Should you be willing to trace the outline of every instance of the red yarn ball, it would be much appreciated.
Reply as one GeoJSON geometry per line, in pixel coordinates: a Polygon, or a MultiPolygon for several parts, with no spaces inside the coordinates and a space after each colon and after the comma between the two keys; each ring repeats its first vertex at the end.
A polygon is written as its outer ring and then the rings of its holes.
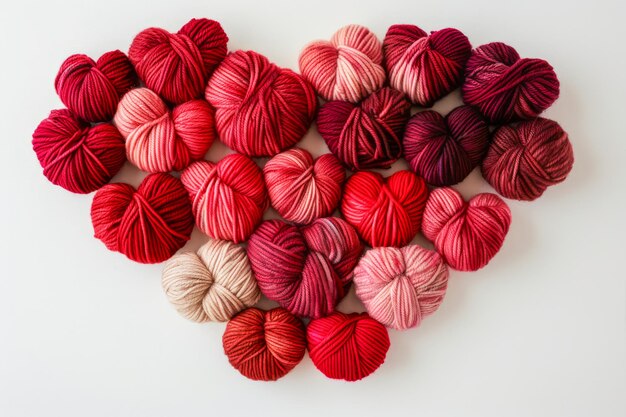
{"type": "Polygon", "coordinates": [[[201,97],[209,77],[215,68],[226,56],[228,39],[219,22],[203,18],[201,19],[192,19],[175,34],[159,28],[148,28],[138,34],[134,39],[129,50],[129,57],[145,86],[154,91],[170,103],[178,104],[201,97]]]}
{"type": "Polygon", "coordinates": [[[300,75],[288,69],[279,68],[265,57],[253,51],[236,51],[228,56],[217,69],[209,81],[205,93],[205,98],[216,110],[216,121],[219,138],[230,148],[249,156],[272,156],[296,144],[306,133],[313,119],[318,101],[312,88],[300,75]]]}
{"type": "Polygon", "coordinates": [[[521,58],[515,49],[503,43],[493,42],[479,47],[473,50],[466,66],[466,77],[462,89],[463,99],[466,104],[476,106],[491,123],[505,123],[516,120],[534,118],[550,106],[559,97],[559,81],[551,65],[543,59],[521,58]]]}
{"type": "Polygon", "coordinates": [[[33,148],[42,167],[44,175],[54,184],[62,187],[72,192],[85,194],[95,191],[107,183],[121,168],[126,160],[124,141],[118,130],[112,125],[107,123],[91,126],[77,119],[68,109],[50,111],[50,115],[39,124],[33,134],[33,148]]]}
{"type": "Polygon", "coordinates": [[[196,223],[201,231],[214,238],[232,241],[238,243],[245,242],[261,220],[264,212],[268,206],[267,194],[261,171],[253,161],[245,156],[238,154],[232,154],[225,157],[217,163],[206,161],[199,161],[192,164],[182,172],[181,179],[191,199],[196,223]]]}
{"type": "Polygon", "coordinates": [[[386,68],[389,76],[389,82],[392,87],[408,95],[409,99],[414,103],[424,107],[430,107],[437,100],[449,93],[461,84],[463,77],[463,70],[471,52],[470,42],[464,34],[456,29],[448,28],[433,32],[429,35],[419,27],[412,25],[401,24],[390,26],[383,42],[386,68]]]}
{"type": "Polygon", "coordinates": [[[336,155],[348,168],[354,171],[373,168],[388,168],[402,156],[402,147],[401,140],[406,123],[409,117],[410,104],[403,94],[386,86],[375,92],[358,104],[354,104],[346,101],[331,101],[323,104],[318,114],[317,123],[318,131],[324,139],[332,153],[336,155]]]}
{"type": "Polygon", "coordinates": [[[297,315],[308,317],[320,317],[331,313],[339,301],[344,297],[351,282],[351,274],[363,250],[363,246],[353,228],[340,218],[330,217],[315,220],[309,226],[299,227],[277,220],[266,221],[252,234],[248,246],[248,255],[260,289],[265,296],[297,315]]]}
{"type": "Polygon", "coordinates": [[[248,308],[231,319],[228,323],[222,339],[224,351],[231,365],[247,378],[263,381],[274,381],[282,377],[292,370],[303,358],[306,348],[306,338],[305,329],[302,321],[283,308],[276,308],[265,312],[256,308],[248,308]]]}
{"type": "Polygon", "coordinates": [[[422,178],[407,170],[397,172],[385,179],[381,174],[372,172],[357,172],[349,178],[345,186],[341,209],[343,216],[357,231],[364,241],[373,247],[384,246],[391,246],[400,247],[408,244],[420,230],[424,208],[428,197],[428,190],[422,178]]]}
{"type": "Polygon", "coordinates": [[[186,191],[178,179],[168,174],[160,173],[147,175],[136,191],[131,185],[123,183],[114,183],[106,185],[95,194],[91,209],[91,216],[96,238],[100,239],[109,250],[120,252],[132,260],[142,263],[159,263],[169,258],[189,240],[194,224],[190,203],[186,191]]]}
{"type": "Polygon", "coordinates": [[[307,345],[310,357],[316,367],[326,376],[333,379],[342,379],[348,381],[356,381],[366,377],[372,373],[384,363],[387,352],[390,346],[390,342],[387,330],[384,326],[372,318],[366,313],[356,313],[346,314],[339,312],[334,312],[328,316],[312,320],[307,327],[307,345]]]}
{"type": "Polygon", "coordinates": [[[403,141],[404,145],[405,157],[414,171],[425,179],[427,183],[437,186],[453,185],[460,182],[482,161],[489,145],[490,131],[486,122],[477,110],[469,106],[460,106],[451,111],[445,118],[435,111],[423,111],[412,116],[407,125],[403,141]]]}
{"type": "Polygon", "coordinates": [[[531,201],[541,196],[548,187],[563,182],[571,170],[574,162],[573,150],[567,134],[557,122],[543,118],[500,127],[493,134],[492,143],[483,162],[482,167],[483,176],[501,195],[513,199],[531,201]]]}
{"type": "Polygon", "coordinates": [[[126,55],[118,50],[104,53],[96,62],[86,55],[76,54],[67,58],[60,67],[55,80],[55,88],[61,100],[69,110],[84,120],[90,122],[99,122],[111,120],[115,113],[120,97],[136,84],[136,75],[133,67],[126,55]]]}

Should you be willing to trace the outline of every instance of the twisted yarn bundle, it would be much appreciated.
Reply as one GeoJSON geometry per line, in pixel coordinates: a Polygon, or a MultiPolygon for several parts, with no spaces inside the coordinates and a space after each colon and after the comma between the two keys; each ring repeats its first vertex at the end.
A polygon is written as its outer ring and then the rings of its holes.
{"type": "Polygon", "coordinates": [[[227,321],[240,311],[257,303],[261,294],[251,270],[245,249],[228,241],[209,239],[209,241],[200,247],[197,252],[185,252],[174,256],[165,265],[162,275],[162,283],[166,296],[180,314],[190,320],[198,322],[213,321],[227,321]]]}

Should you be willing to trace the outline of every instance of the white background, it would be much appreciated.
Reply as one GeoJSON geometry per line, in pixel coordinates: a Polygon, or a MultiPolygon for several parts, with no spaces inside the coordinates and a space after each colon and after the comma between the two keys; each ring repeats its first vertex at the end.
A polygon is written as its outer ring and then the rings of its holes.
{"type": "MultiPolygon", "coordinates": [[[[301,416],[335,415],[496,416],[624,416],[626,385],[625,369],[625,178],[626,136],[624,132],[626,81],[624,11],[619,1],[529,1],[519,2],[475,0],[441,1],[240,1],[121,0],[93,2],[13,0],[0,6],[1,63],[0,68],[1,167],[0,244],[0,416],[211,416],[236,415],[301,416]],[[558,121],[570,134],[577,159],[569,179],[532,203],[509,202],[514,219],[503,249],[487,267],[476,273],[452,272],[447,296],[440,310],[417,329],[390,333],[392,345],[385,365],[364,381],[352,384],[325,379],[306,357],[294,371],[277,383],[255,383],[244,378],[230,367],[220,345],[224,324],[195,324],[180,318],[166,300],[160,286],[161,266],[138,265],[107,249],[94,237],[89,214],[91,196],[75,196],[47,182],[31,148],[31,132],[50,109],[62,106],[52,89],[55,73],[66,56],[80,51],[95,57],[116,47],[126,52],[133,36],[145,27],[158,26],[175,31],[193,16],[219,19],[230,38],[229,49],[255,49],[281,65],[296,69],[299,51],[310,40],[329,37],[338,27],[350,23],[365,24],[382,38],[389,24],[414,23],[427,30],[457,26],[475,46],[491,41],[504,41],[516,47],[522,56],[546,58],[555,67],[561,82],[561,97],[545,115],[558,121]]],[[[475,171],[459,188],[466,197],[490,189],[475,171]]],[[[316,155],[325,151],[313,127],[305,142],[316,155]]],[[[138,184],[139,176],[129,166],[117,177],[138,184]]],[[[454,94],[436,108],[446,111],[458,102],[454,94]]],[[[352,298],[341,305],[345,312],[360,307],[352,298]]],[[[189,247],[196,248],[203,241],[197,230],[189,247]]],[[[208,157],[217,158],[225,149],[217,144],[208,157]]]]}

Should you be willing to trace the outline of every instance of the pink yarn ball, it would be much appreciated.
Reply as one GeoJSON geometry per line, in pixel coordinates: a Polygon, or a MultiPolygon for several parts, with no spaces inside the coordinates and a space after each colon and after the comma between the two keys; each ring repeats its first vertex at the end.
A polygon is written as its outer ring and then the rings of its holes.
{"type": "Polygon", "coordinates": [[[192,100],[176,106],[171,110],[155,92],[146,88],[139,88],[129,91],[120,102],[114,119],[116,125],[126,140],[126,148],[128,160],[142,170],[154,173],[159,172],[180,171],[194,161],[203,158],[213,142],[215,135],[213,110],[205,100],[192,100]]]}
{"type": "Polygon", "coordinates": [[[329,41],[320,40],[312,43],[305,47],[300,56],[299,61],[300,71],[305,79],[311,82],[318,94],[326,100],[339,100],[357,102],[382,87],[386,79],[386,74],[382,64],[383,60],[382,43],[369,29],[358,25],[348,25],[338,30],[329,41]]]}
{"type": "Polygon", "coordinates": [[[382,247],[369,250],[361,259],[354,271],[353,280],[356,287],[356,294],[363,303],[371,317],[388,327],[401,330],[419,326],[423,318],[435,312],[443,300],[447,288],[448,278],[448,269],[442,258],[437,252],[413,245],[400,248],[390,247],[382,247]]]}
{"type": "Polygon", "coordinates": [[[284,219],[301,224],[308,224],[318,218],[331,215],[338,205],[341,195],[341,186],[345,178],[345,169],[333,154],[325,154],[314,160],[310,153],[303,149],[295,148],[277,155],[267,162],[263,170],[265,180],[271,204],[284,219]]]}

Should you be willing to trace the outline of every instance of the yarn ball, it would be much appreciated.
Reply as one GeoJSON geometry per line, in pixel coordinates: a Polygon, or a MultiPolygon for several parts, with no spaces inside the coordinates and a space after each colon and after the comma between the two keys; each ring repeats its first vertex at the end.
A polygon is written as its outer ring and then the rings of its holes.
{"type": "Polygon", "coordinates": [[[538,118],[533,120],[520,122],[516,124],[502,126],[493,133],[492,142],[482,165],[483,176],[500,194],[507,198],[530,201],[534,200],[541,196],[548,187],[564,181],[572,169],[574,161],[573,149],[567,134],[557,122],[542,118],[538,118]]]}
{"type": "Polygon", "coordinates": [[[387,86],[375,92],[358,104],[354,104],[346,101],[329,101],[322,105],[317,118],[317,125],[319,133],[323,137],[332,153],[336,155],[348,168],[354,171],[376,168],[388,168],[402,156],[402,145],[401,141],[405,126],[410,114],[410,104],[403,94],[387,86]]]}
{"type": "Polygon", "coordinates": [[[313,86],[319,95],[326,100],[340,100],[352,102],[357,102],[383,86],[386,79],[386,74],[382,64],[383,59],[382,44],[375,34],[365,27],[357,25],[349,25],[340,29],[331,37],[330,41],[321,40],[313,42],[306,46],[301,53],[299,59],[300,72],[313,86]]]}
{"type": "Polygon", "coordinates": [[[546,60],[530,58],[521,58],[515,49],[503,43],[493,42],[479,47],[473,50],[465,68],[465,79],[462,89],[463,100],[467,104],[475,106],[493,123],[505,123],[516,120],[534,118],[550,106],[559,97],[559,81],[552,66],[546,60]]]}
{"type": "Polygon", "coordinates": [[[385,247],[371,249],[362,257],[354,271],[353,279],[357,295],[364,305],[371,317],[388,327],[401,330],[419,326],[423,318],[435,312],[443,301],[448,283],[448,269],[442,258],[436,251],[428,250],[416,245],[409,245],[401,248],[385,247]]]}
{"type": "Polygon", "coordinates": [[[167,297],[181,315],[193,321],[199,322],[212,321],[226,321],[240,311],[255,304],[259,299],[261,294],[251,270],[245,249],[228,241],[209,239],[209,241],[200,247],[197,252],[187,252],[176,255],[169,260],[165,265],[162,276],[162,284],[167,297]]]}
{"type": "Polygon", "coordinates": [[[118,130],[108,122],[92,126],[77,119],[69,110],[52,110],[49,116],[40,123],[34,132],[32,144],[45,176],[50,182],[72,192],[86,194],[98,189],[107,183],[121,168],[126,160],[124,141],[118,130]]]}
{"type": "Polygon", "coordinates": [[[267,194],[261,171],[257,165],[248,157],[238,154],[230,154],[216,163],[203,160],[191,164],[181,175],[181,180],[189,194],[197,226],[204,233],[214,238],[232,241],[237,244],[246,241],[261,220],[264,212],[268,206],[267,194]]]}
{"type": "Polygon", "coordinates": [[[490,139],[490,133],[488,125],[481,115],[475,108],[468,106],[460,106],[453,110],[444,117],[434,111],[423,111],[412,116],[407,125],[403,141],[405,156],[413,171],[424,178],[429,185],[440,186],[451,185],[461,182],[474,168],[480,164],[486,154],[490,139]]]}
{"type": "Polygon", "coordinates": [[[104,53],[96,62],[85,54],[70,55],[62,64],[55,79],[55,88],[63,104],[76,115],[87,122],[101,122],[111,120],[116,110],[120,97],[133,87],[136,82],[136,75],[133,67],[126,55],[118,50],[104,53]]]}
{"type": "Polygon", "coordinates": [[[383,325],[370,317],[365,313],[357,313],[345,314],[337,311],[325,317],[312,320],[307,327],[306,338],[310,358],[316,367],[326,376],[333,379],[342,379],[348,381],[356,381],[364,378],[372,373],[384,363],[387,352],[390,346],[390,342],[387,330],[383,325]]]}
{"type": "Polygon", "coordinates": [[[309,225],[298,227],[279,220],[268,220],[261,224],[251,237],[248,246],[248,255],[259,286],[264,295],[296,315],[317,318],[331,313],[337,304],[346,294],[351,282],[351,274],[363,250],[363,246],[353,228],[340,218],[328,217],[315,220],[309,225]]]}
{"type": "Polygon", "coordinates": [[[306,333],[302,321],[283,308],[277,308],[267,311],[263,311],[256,308],[249,308],[237,315],[228,322],[222,340],[225,353],[231,365],[247,378],[263,381],[275,381],[288,373],[303,359],[306,348],[306,333]]]}
{"type": "Polygon", "coordinates": [[[193,227],[193,217],[189,200],[186,192],[179,179],[167,174],[160,173],[148,175],[136,190],[131,185],[123,183],[114,183],[106,185],[96,192],[91,207],[91,217],[96,239],[100,239],[109,250],[122,253],[130,259],[142,263],[159,263],[169,258],[189,240],[193,227]]]}
{"type": "Polygon", "coordinates": [[[129,50],[129,57],[139,76],[143,81],[146,87],[154,91],[170,103],[179,104],[201,97],[209,77],[214,70],[227,54],[227,46],[228,38],[218,22],[204,18],[200,19],[192,19],[175,34],[159,28],[148,28],[138,34],[134,39],[129,50]]]}
{"type": "Polygon", "coordinates": [[[272,156],[296,144],[306,133],[313,119],[317,106],[317,100],[313,89],[301,76],[290,70],[281,68],[272,63],[265,57],[253,51],[237,51],[229,55],[218,68],[209,81],[204,96],[215,109],[217,129],[220,139],[232,149],[249,156],[272,156]]]}
{"type": "Polygon", "coordinates": [[[475,271],[485,266],[495,255],[500,249],[508,232],[511,220],[511,213],[509,208],[503,200],[495,194],[487,193],[478,194],[466,202],[458,192],[451,188],[440,188],[432,191],[425,209],[422,230],[425,237],[433,242],[436,248],[450,267],[462,271],[475,271]]]}
{"type": "Polygon", "coordinates": [[[297,223],[308,224],[318,218],[331,215],[338,205],[342,191],[341,187],[345,179],[345,170],[336,157],[331,154],[325,154],[314,160],[310,153],[303,149],[295,148],[276,155],[262,168],[271,204],[284,219],[297,223]]]}
{"type": "Polygon", "coordinates": [[[437,100],[449,93],[461,84],[465,65],[471,53],[471,45],[467,37],[457,29],[447,28],[428,34],[417,26],[404,24],[392,25],[388,30],[383,43],[385,63],[389,78],[389,82],[392,87],[408,95],[409,99],[414,103],[424,107],[430,107],[437,100]]]}
{"type": "Polygon", "coordinates": [[[347,181],[341,206],[341,211],[346,221],[354,227],[364,241],[373,247],[384,246],[403,246],[409,243],[419,231],[422,222],[422,218],[428,195],[426,184],[422,178],[407,170],[403,170],[395,173],[386,179],[379,173],[362,171],[354,174],[347,181]]]}
{"type": "Polygon", "coordinates": [[[203,158],[215,139],[214,115],[210,105],[203,100],[192,100],[176,106],[171,110],[155,92],[146,88],[138,88],[130,91],[122,98],[115,116],[116,125],[126,140],[127,158],[140,169],[149,172],[158,172],[181,171],[193,161],[203,158]]]}

